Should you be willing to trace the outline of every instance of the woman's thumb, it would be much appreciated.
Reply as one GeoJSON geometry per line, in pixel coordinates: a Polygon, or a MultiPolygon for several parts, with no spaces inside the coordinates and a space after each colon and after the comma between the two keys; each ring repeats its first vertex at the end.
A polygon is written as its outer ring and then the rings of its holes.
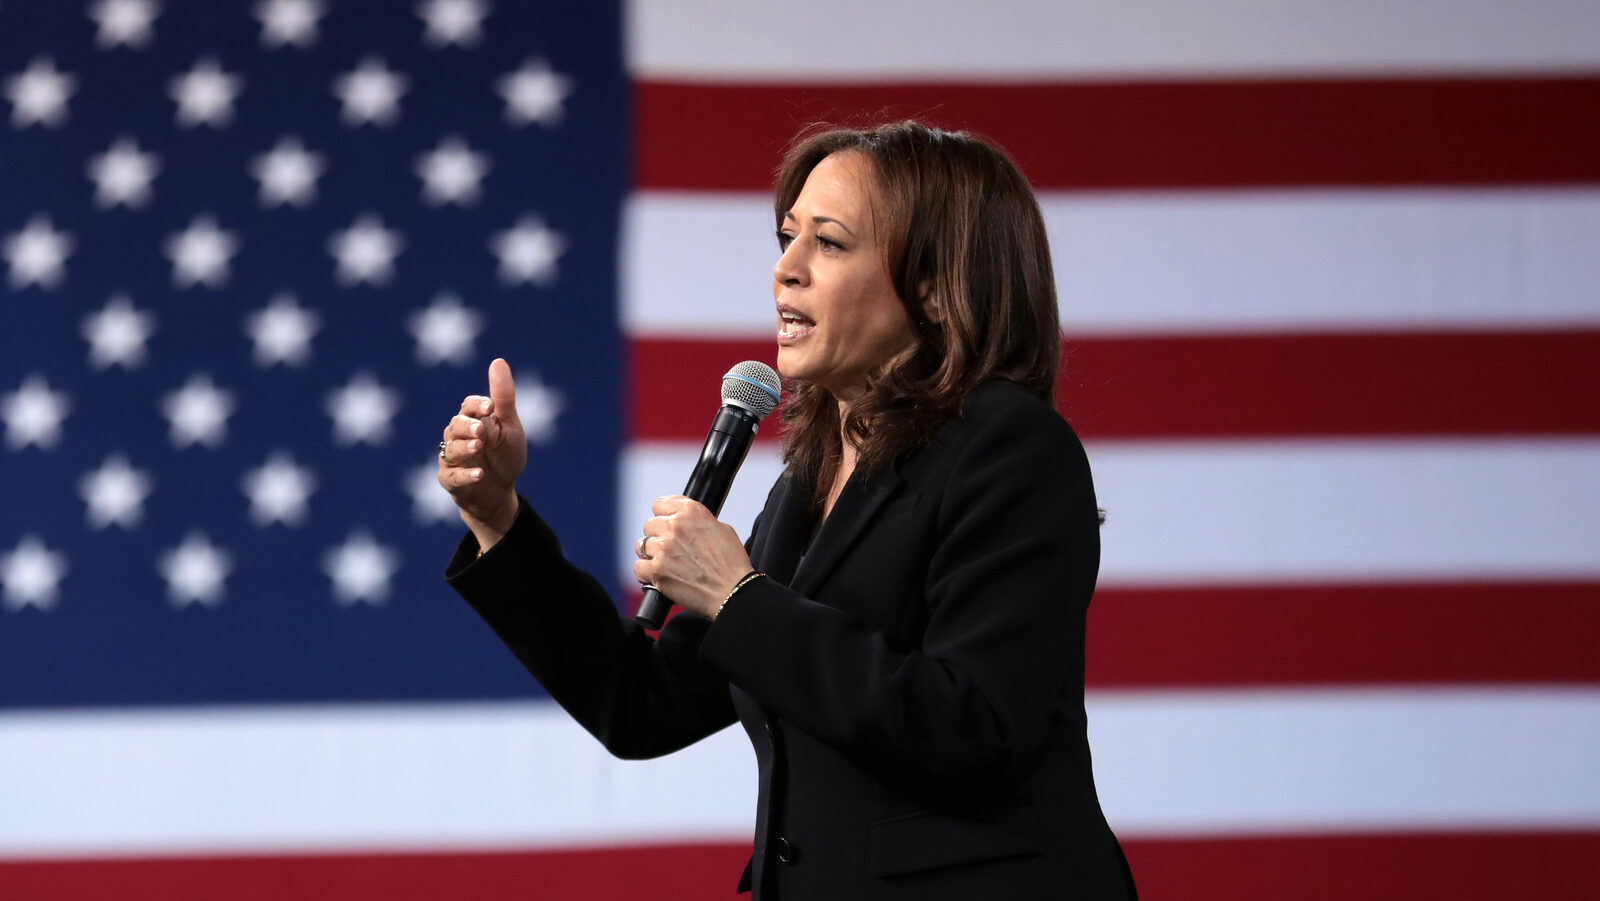
{"type": "Polygon", "coordinates": [[[497,358],[490,365],[488,373],[489,381],[489,395],[493,403],[496,416],[520,427],[520,420],[517,412],[514,379],[508,363],[502,358],[497,358]]]}

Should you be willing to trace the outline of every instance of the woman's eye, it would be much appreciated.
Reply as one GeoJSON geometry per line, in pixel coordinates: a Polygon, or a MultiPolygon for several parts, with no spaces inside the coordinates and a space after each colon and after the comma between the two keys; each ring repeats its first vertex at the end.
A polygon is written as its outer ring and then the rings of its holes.
{"type": "Polygon", "coordinates": [[[826,248],[837,250],[842,250],[844,246],[837,241],[819,234],[817,237],[817,241],[826,248]]]}
{"type": "Polygon", "coordinates": [[[785,232],[780,230],[776,235],[779,246],[781,250],[786,250],[793,241],[794,236],[785,232]]]}

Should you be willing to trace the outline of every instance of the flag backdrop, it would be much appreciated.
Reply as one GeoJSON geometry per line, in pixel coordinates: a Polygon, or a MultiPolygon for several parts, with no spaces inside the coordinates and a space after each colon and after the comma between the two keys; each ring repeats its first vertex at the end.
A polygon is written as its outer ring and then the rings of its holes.
{"type": "MultiPolygon", "coordinates": [[[[512,361],[531,438],[526,492],[562,533],[568,554],[625,591],[629,548],[653,496],[677,489],[691,467],[727,364],[772,357],[769,269],[776,252],[765,191],[785,141],[804,123],[911,115],[988,134],[1010,149],[1038,189],[1054,247],[1065,337],[1060,405],[1088,444],[1106,522],[1101,586],[1090,614],[1089,720],[1103,802],[1148,898],[1578,897],[1593,893],[1600,838],[1600,10],[1593,2],[1122,3],[590,3],[123,0],[0,3],[0,588],[0,897],[730,897],[753,826],[754,764],[732,731],[659,762],[617,763],[563,717],[438,577],[460,528],[431,475],[437,434],[494,355],[512,361]]],[[[772,440],[753,450],[723,516],[743,531],[779,468],[772,440]]]]}

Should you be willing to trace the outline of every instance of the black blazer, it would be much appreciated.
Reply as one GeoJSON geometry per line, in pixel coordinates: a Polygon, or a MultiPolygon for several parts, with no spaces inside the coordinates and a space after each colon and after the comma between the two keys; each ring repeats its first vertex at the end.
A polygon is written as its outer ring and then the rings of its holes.
{"type": "Polygon", "coordinates": [[[758,761],[759,791],[754,852],[740,889],[754,887],[759,899],[1132,898],[1134,891],[1124,858],[1101,813],[1093,782],[1083,703],[1084,620],[1100,560],[1097,509],[1086,457],[1070,427],[1046,404],[1009,382],[982,385],[928,446],[870,477],[853,476],[808,551],[813,485],[787,473],[777,481],[746,545],[756,568],[770,575],[744,587],[713,623],[689,613],[671,618],[656,640],[618,615],[599,583],[563,558],[554,533],[523,503],[516,526],[483,558],[469,534],[445,575],[561,705],[617,756],[642,759],[675,751],[739,719],[752,739],[758,761]]]}

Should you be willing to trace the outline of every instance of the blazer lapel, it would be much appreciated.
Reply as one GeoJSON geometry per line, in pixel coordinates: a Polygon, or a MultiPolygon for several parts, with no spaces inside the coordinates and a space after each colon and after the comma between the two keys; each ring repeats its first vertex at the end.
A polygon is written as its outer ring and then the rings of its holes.
{"type": "Polygon", "coordinates": [[[895,467],[889,465],[864,482],[853,476],[848,482],[789,584],[793,589],[802,594],[808,594],[820,585],[870,522],[884,502],[893,494],[902,481],[895,467]]]}
{"type": "Polygon", "coordinates": [[[811,501],[814,486],[786,472],[780,479],[779,492],[770,522],[766,525],[760,548],[754,548],[753,565],[781,584],[792,584],[797,564],[805,550],[811,528],[811,501]]]}

